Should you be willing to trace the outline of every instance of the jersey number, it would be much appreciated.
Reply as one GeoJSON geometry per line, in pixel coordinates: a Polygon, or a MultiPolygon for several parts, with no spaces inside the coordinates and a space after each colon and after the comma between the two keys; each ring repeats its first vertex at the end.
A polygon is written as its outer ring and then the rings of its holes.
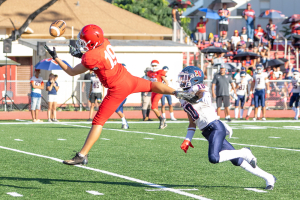
{"type": "Polygon", "coordinates": [[[259,85],[260,83],[260,78],[257,78],[257,81],[259,85]]]}
{"type": "Polygon", "coordinates": [[[111,47],[112,47],[111,45],[107,45],[105,52],[104,50],[105,54],[105,59],[108,59],[111,65],[111,68],[112,70],[117,63],[117,60],[114,52],[111,47]]]}
{"type": "Polygon", "coordinates": [[[93,88],[99,88],[99,82],[95,82],[93,85],[93,88]]]}
{"type": "Polygon", "coordinates": [[[192,117],[193,121],[197,121],[195,120],[199,119],[199,115],[197,111],[195,110],[191,104],[186,104],[185,108],[183,109],[192,117]]]}
{"type": "Polygon", "coordinates": [[[239,90],[244,90],[245,88],[245,86],[244,85],[240,85],[239,88],[239,90]]]}

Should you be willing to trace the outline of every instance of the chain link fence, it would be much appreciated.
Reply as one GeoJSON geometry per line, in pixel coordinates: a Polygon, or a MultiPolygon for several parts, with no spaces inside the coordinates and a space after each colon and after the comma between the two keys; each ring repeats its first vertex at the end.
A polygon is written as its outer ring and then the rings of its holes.
{"type": "MultiPolygon", "coordinates": [[[[72,111],[83,111],[89,109],[89,94],[91,83],[90,81],[78,80],[80,81],[57,81],[59,86],[58,97],[58,109],[72,111]]],[[[31,97],[30,98],[31,88],[29,80],[19,81],[7,81],[6,87],[7,91],[6,102],[7,100],[7,108],[10,112],[10,110],[26,110],[30,109],[31,97]]],[[[290,80],[284,80],[278,81],[270,80],[270,96],[267,100],[266,104],[268,109],[274,109],[279,110],[288,109],[290,98],[290,93],[293,87],[290,80]]],[[[125,105],[125,110],[141,110],[141,98],[135,98],[138,96],[135,96],[134,101],[128,99],[125,105]]],[[[46,91],[46,86],[47,80],[44,80],[45,87],[42,91],[42,97],[41,110],[48,110],[48,91],[46,91]]],[[[1,103],[0,110],[5,110],[5,81],[1,80],[0,83],[1,99],[1,103]]],[[[174,98],[173,105],[175,110],[181,110],[180,106],[179,101],[174,98]]],[[[204,84],[211,88],[211,80],[205,80],[204,84]]],[[[231,108],[234,108],[234,103],[235,101],[233,97],[231,97],[231,108]]],[[[245,104],[247,109],[250,105],[251,101],[250,100],[245,104]]],[[[107,90],[105,89],[103,96],[103,98],[106,94],[107,90]]],[[[215,105],[215,100],[213,100],[213,104],[215,105]]]]}

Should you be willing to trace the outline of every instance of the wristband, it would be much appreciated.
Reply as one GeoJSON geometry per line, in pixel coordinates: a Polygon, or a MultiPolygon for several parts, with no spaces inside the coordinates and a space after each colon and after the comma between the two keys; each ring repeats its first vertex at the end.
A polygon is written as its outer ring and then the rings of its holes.
{"type": "Polygon", "coordinates": [[[267,90],[267,94],[270,94],[270,90],[267,90]]]}
{"type": "Polygon", "coordinates": [[[250,90],[250,95],[253,94],[252,90],[251,92],[250,90]]]}
{"type": "Polygon", "coordinates": [[[193,137],[196,130],[197,129],[193,127],[189,127],[187,130],[187,134],[185,140],[187,140],[191,142],[193,137]]]}

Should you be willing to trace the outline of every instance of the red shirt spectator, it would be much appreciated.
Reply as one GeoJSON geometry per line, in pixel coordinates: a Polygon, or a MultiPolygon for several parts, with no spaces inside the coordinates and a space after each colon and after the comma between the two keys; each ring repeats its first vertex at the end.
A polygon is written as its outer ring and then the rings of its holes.
{"type": "Polygon", "coordinates": [[[198,32],[202,33],[206,33],[206,25],[207,21],[201,21],[203,22],[198,22],[196,28],[197,26],[198,32]]]}
{"type": "Polygon", "coordinates": [[[291,23],[290,27],[292,30],[292,32],[290,33],[295,34],[300,34],[300,30],[296,30],[296,28],[300,27],[300,22],[294,22],[292,23],[291,23]]]}
{"type": "Polygon", "coordinates": [[[258,29],[255,29],[255,34],[254,35],[259,38],[259,39],[265,35],[265,31],[261,28],[262,27],[258,25],[258,29]]]}
{"type": "Polygon", "coordinates": [[[255,11],[253,9],[247,10],[249,9],[245,9],[243,12],[243,16],[245,16],[249,17],[254,18],[255,14],[255,11]]]}

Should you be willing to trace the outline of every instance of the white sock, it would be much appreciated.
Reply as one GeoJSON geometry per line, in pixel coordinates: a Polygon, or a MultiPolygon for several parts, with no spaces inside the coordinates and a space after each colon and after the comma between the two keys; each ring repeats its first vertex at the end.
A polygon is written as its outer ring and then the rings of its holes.
{"type": "Polygon", "coordinates": [[[237,108],[235,108],[235,116],[236,120],[238,117],[239,109],[237,108]]]}
{"type": "Polygon", "coordinates": [[[264,179],[266,182],[267,187],[269,185],[274,185],[274,180],[273,175],[268,173],[261,169],[257,166],[255,167],[257,168],[253,168],[248,162],[244,160],[240,166],[241,167],[252,174],[264,179]]]}
{"type": "Polygon", "coordinates": [[[295,117],[297,120],[299,116],[299,108],[296,108],[295,117]]]}
{"type": "Polygon", "coordinates": [[[230,115],[229,115],[224,118],[226,119],[230,119],[230,115]]]}
{"type": "Polygon", "coordinates": [[[292,108],[292,109],[295,113],[296,111],[296,109],[294,105],[292,108]]]}
{"type": "Polygon", "coordinates": [[[172,112],[170,112],[170,118],[175,118],[174,115],[174,113],[172,112]]]}
{"type": "Polygon", "coordinates": [[[223,162],[237,158],[244,158],[244,152],[240,150],[224,150],[220,152],[219,153],[219,157],[220,155],[219,162],[219,163],[223,162]]]}
{"type": "Polygon", "coordinates": [[[83,158],[85,156],[83,154],[79,153],[78,152],[79,157],[83,158]]]}
{"type": "Polygon", "coordinates": [[[166,114],[164,113],[162,113],[162,118],[166,118],[166,114]]]}
{"type": "Polygon", "coordinates": [[[247,115],[250,116],[250,115],[252,111],[253,107],[249,107],[247,115]]]}
{"type": "Polygon", "coordinates": [[[240,109],[240,118],[243,118],[243,115],[244,109],[240,109]]]}
{"type": "Polygon", "coordinates": [[[261,107],[258,107],[257,116],[259,118],[260,118],[261,112],[261,107]]]}
{"type": "Polygon", "coordinates": [[[121,118],[122,120],[122,124],[125,125],[127,124],[127,122],[125,118],[126,117],[121,118]]]}

